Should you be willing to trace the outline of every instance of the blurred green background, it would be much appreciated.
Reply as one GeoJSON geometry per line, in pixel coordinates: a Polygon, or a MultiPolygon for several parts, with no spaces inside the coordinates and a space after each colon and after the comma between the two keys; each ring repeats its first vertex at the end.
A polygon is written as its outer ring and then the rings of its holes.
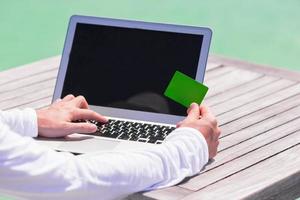
{"type": "Polygon", "coordinates": [[[253,62],[300,70],[300,61],[299,57],[300,49],[300,0],[277,1],[269,0],[255,0],[251,1],[231,0],[224,1],[180,0],[124,0],[120,1],[112,0],[51,0],[46,1],[34,0],[0,0],[0,70],[21,65],[52,56],[61,54],[66,33],[68,21],[71,15],[76,14],[147,21],[211,27],[214,32],[210,53],[236,58],[253,62]]]}

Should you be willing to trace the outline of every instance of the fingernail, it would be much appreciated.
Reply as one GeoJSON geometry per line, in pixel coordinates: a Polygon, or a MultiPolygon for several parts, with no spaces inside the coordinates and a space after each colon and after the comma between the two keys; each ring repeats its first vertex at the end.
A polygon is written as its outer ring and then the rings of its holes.
{"type": "Polygon", "coordinates": [[[91,124],[91,129],[93,132],[97,131],[98,127],[94,124],[91,124]]]}
{"type": "Polygon", "coordinates": [[[190,104],[190,107],[195,106],[199,105],[198,104],[194,102],[190,104]]]}

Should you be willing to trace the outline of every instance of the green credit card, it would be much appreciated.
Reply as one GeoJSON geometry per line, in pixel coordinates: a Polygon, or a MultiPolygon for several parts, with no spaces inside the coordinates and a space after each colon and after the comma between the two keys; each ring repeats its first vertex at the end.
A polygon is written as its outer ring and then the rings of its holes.
{"type": "Polygon", "coordinates": [[[165,89],[164,95],[178,103],[186,107],[189,107],[191,103],[195,102],[199,104],[201,103],[205,96],[208,90],[208,87],[198,82],[186,75],[178,71],[176,71],[171,80],[166,90],[165,89]]]}

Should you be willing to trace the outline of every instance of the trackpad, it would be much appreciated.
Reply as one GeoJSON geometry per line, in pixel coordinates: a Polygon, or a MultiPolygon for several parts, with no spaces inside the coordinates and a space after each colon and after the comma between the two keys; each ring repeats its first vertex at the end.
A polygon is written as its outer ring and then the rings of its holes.
{"type": "Polygon", "coordinates": [[[63,151],[65,151],[77,153],[86,153],[102,151],[112,150],[121,142],[117,141],[113,141],[101,139],[99,139],[95,137],[88,137],[90,138],[86,138],[83,140],[69,140],[65,141],[60,145],[59,145],[57,149],[63,151]]]}

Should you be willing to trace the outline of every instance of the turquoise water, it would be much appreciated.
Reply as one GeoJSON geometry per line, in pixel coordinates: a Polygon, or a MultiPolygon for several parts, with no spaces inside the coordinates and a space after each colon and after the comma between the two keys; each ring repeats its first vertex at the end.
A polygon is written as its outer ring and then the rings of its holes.
{"type": "Polygon", "coordinates": [[[74,14],[78,14],[117,18],[141,20],[147,21],[211,27],[214,31],[211,49],[211,53],[237,58],[257,63],[277,66],[292,69],[300,70],[300,60],[298,56],[300,52],[300,1],[296,0],[278,1],[267,0],[261,1],[257,0],[249,1],[229,0],[225,1],[177,0],[125,0],[121,1],[109,0],[79,0],[75,1],[67,0],[53,0],[49,1],[29,0],[23,1],[11,0],[2,0],[0,4],[0,23],[1,27],[0,36],[0,70],[5,69],[56,55],[61,54],[69,17],[74,14]]]}

